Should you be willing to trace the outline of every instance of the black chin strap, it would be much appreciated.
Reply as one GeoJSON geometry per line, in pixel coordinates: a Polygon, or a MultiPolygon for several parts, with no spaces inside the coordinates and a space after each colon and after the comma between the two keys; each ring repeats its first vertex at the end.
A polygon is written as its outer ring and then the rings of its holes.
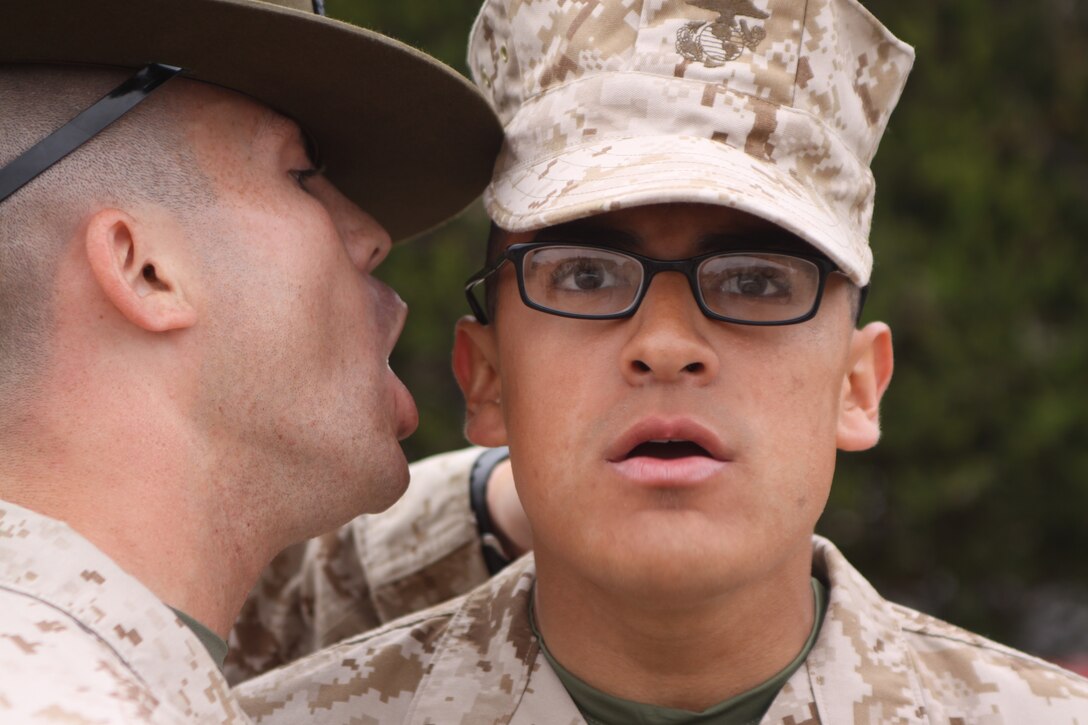
{"type": "Polygon", "coordinates": [[[0,203],[59,161],[74,151],[124,115],[150,95],[154,90],[181,72],[181,68],[156,63],[146,66],[100,100],[82,112],[66,124],[36,144],[0,170],[0,203]]]}

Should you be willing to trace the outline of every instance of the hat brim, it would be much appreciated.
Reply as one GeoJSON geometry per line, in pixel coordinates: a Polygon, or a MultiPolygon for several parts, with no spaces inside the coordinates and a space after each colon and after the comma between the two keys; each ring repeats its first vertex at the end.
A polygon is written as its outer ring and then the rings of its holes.
{"type": "Polygon", "coordinates": [[[502,228],[512,232],[530,231],[620,209],[667,203],[700,203],[728,207],[760,217],[800,237],[828,257],[858,285],[867,285],[872,256],[866,239],[858,236],[852,225],[843,221],[808,184],[742,151],[711,139],[691,136],[663,135],[603,140],[564,151],[559,155],[499,171],[483,197],[491,218],[502,228]]]}
{"type": "Polygon", "coordinates": [[[185,68],[185,76],[241,92],[296,120],[322,149],[327,175],[345,194],[378,219],[396,239],[412,236],[436,225],[468,206],[488,182],[503,133],[494,113],[470,83],[445,65],[395,40],[329,18],[251,0],[64,0],[6,3],[0,14],[0,63],[69,63],[138,68],[155,61],[185,68]]]}

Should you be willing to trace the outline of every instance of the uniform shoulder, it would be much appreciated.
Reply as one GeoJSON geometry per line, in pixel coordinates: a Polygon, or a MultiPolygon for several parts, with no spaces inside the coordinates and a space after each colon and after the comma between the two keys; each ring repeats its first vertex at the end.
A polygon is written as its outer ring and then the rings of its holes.
{"type": "MultiPolygon", "coordinates": [[[[380,515],[363,515],[349,523],[372,589],[411,579],[421,570],[450,557],[452,551],[479,546],[476,520],[469,504],[469,475],[483,448],[470,448],[437,455],[411,464],[411,484],[400,500],[380,515]]],[[[478,568],[461,577],[469,580],[454,587],[463,593],[487,578],[481,556],[478,568]]],[[[439,588],[444,591],[450,589],[444,582],[439,588]]]]}
{"type": "Polygon", "coordinates": [[[18,593],[0,591],[0,673],[0,722],[71,722],[156,723],[181,722],[182,718],[157,698],[142,680],[113,649],[62,611],[46,603],[18,593]]]}
{"type": "Polygon", "coordinates": [[[946,710],[951,717],[980,718],[987,713],[999,712],[1010,722],[1074,723],[1088,720],[1088,680],[1051,663],[900,604],[889,603],[890,610],[899,619],[903,633],[907,637],[926,692],[936,708],[946,710]]]}
{"type": "Polygon", "coordinates": [[[1050,725],[1083,725],[1088,722],[1088,683],[1085,679],[1044,661],[905,606],[885,600],[829,541],[815,538],[814,571],[830,583],[830,602],[817,647],[810,656],[810,665],[817,669],[819,682],[833,683],[833,688],[818,687],[833,708],[838,722],[863,701],[896,713],[896,717],[914,722],[921,718],[931,723],[1046,723],[1050,725]]]}
{"type": "Polygon", "coordinates": [[[363,712],[374,722],[403,722],[415,705],[417,694],[428,690],[428,683],[439,688],[446,697],[452,688],[461,693],[483,691],[493,686],[512,687],[513,680],[525,675],[527,663],[533,655],[527,605],[535,577],[534,559],[527,555],[466,595],[400,619],[371,632],[354,637],[239,686],[236,692],[247,714],[264,725],[310,722],[316,710],[322,713],[321,721],[329,725],[357,722],[358,713],[363,712]]]}
{"type": "Polygon", "coordinates": [[[416,689],[431,667],[431,659],[464,598],[459,598],[406,617],[361,635],[350,638],[288,665],[241,684],[235,691],[244,709],[256,722],[273,723],[305,722],[311,718],[314,707],[327,711],[326,721],[335,722],[351,722],[352,712],[358,713],[361,706],[375,722],[400,722],[404,717],[416,689]]]}

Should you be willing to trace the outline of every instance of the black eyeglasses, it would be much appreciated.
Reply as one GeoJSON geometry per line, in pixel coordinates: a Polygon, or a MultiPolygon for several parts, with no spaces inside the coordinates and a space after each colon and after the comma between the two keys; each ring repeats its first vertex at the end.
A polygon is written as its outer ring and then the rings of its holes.
{"type": "Polygon", "coordinates": [[[744,325],[770,326],[798,324],[816,315],[829,274],[842,272],[828,259],[813,255],[763,250],[718,252],[677,260],[661,260],[605,247],[536,242],[511,245],[497,261],[468,279],[465,289],[467,300],[479,323],[488,324],[488,317],[474,292],[507,261],[514,265],[522,301],[530,308],[563,317],[602,320],[629,317],[636,312],[656,274],[669,271],[684,274],[703,314],[712,319],[744,325]]]}
{"type": "Polygon", "coordinates": [[[182,72],[181,68],[156,63],[152,63],[142,69],[104,97],[5,166],[0,169],[0,203],[5,200],[42,173],[74,151],[131,110],[164,83],[182,72]]]}

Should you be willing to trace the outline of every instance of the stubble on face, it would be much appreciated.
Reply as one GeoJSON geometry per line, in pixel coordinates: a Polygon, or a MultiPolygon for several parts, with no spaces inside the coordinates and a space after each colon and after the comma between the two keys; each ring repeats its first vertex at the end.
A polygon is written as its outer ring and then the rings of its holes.
{"type": "Polygon", "coordinates": [[[216,470],[224,479],[238,482],[238,497],[262,518],[260,524],[278,527],[284,537],[294,540],[326,530],[364,511],[383,510],[402,493],[407,483],[407,465],[397,440],[414,428],[414,407],[386,363],[404,317],[403,303],[368,273],[389,248],[385,232],[320,177],[301,182],[295,173],[313,167],[299,129],[291,121],[233,93],[200,87],[193,102],[192,141],[217,191],[218,203],[204,211],[201,236],[193,242],[201,246],[204,355],[200,370],[201,389],[194,412],[216,470]]]}

